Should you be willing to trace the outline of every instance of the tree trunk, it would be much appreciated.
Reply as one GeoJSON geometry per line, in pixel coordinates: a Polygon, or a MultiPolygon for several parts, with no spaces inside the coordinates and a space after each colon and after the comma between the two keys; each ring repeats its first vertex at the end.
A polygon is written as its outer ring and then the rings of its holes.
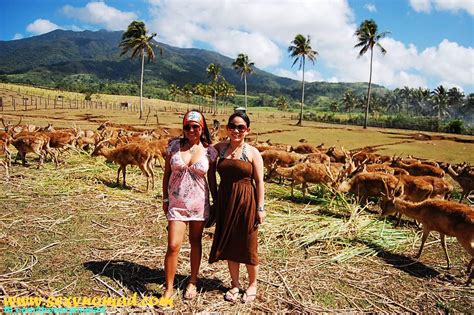
{"type": "Polygon", "coordinates": [[[304,83],[305,65],[305,59],[303,56],[302,67],[303,72],[302,79],[302,91],[301,106],[299,120],[297,124],[298,126],[302,126],[303,113],[304,99],[304,88],[305,84],[304,83]]]}
{"type": "Polygon", "coordinates": [[[247,112],[247,84],[246,75],[244,72],[244,78],[245,94],[245,109],[247,112]]]}
{"type": "Polygon", "coordinates": [[[371,48],[370,68],[369,83],[368,87],[367,100],[366,109],[365,113],[364,126],[363,128],[366,129],[368,124],[368,118],[370,102],[371,90],[372,71],[373,52],[373,48],[371,48]]]}
{"type": "Polygon", "coordinates": [[[140,103],[139,114],[139,118],[140,120],[143,119],[143,87],[144,69],[144,50],[142,47],[142,55],[141,70],[140,89],[140,103]]]}
{"type": "Polygon", "coordinates": [[[217,112],[217,93],[218,92],[214,91],[214,111],[213,116],[216,116],[217,112]]]}

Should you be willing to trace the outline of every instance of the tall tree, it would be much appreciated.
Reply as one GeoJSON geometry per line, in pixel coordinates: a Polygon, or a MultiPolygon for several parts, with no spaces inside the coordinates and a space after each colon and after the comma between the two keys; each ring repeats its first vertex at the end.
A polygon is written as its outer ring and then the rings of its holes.
{"type": "MultiPolygon", "coordinates": [[[[143,119],[143,87],[144,67],[145,53],[147,56],[148,62],[152,61],[155,57],[155,53],[153,49],[154,44],[151,42],[156,33],[153,33],[149,36],[144,22],[140,21],[134,21],[130,23],[127,29],[123,34],[121,43],[119,45],[120,48],[122,48],[121,56],[131,51],[132,53],[131,58],[141,57],[141,65],[140,88],[140,114],[139,119],[143,119]]],[[[161,55],[162,49],[158,47],[161,55]]]]}
{"type": "Polygon", "coordinates": [[[306,58],[314,64],[315,59],[318,54],[311,46],[310,36],[307,34],[307,38],[300,34],[297,34],[291,44],[288,48],[289,56],[294,59],[292,67],[299,61],[299,69],[302,70],[302,93],[300,115],[299,120],[297,124],[301,126],[303,117],[304,97],[304,88],[305,84],[304,80],[305,68],[305,62],[306,58]]]}
{"type": "Polygon", "coordinates": [[[438,120],[440,121],[443,115],[444,116],[448,116],[450,115],[448,110],[449,106],[448,101],[448,93],[446,89],[445,89],[443,85],[440,85],[432,91],[433,99],[432,97],[433,103],[433,109],[436,111],[438,120]]]}
{"type": "Polygon", "coordinates": [[[179,87],[175,84],[170,84],[168,87],[168,92],[170,96],[171,96],[173,101],[176,102],[177,100],[177,96],[179,95],[180,91],[179,87]]]}
{"type": "Polygon", "coordinates": [[[245,99],[245,108],[247,111],[247,75],[251,75],[254,71],[253,67],[254,63],[249,61],[249,59],[247,55],[242,53],[240,53],[232,64],[232,65],[236,71],[240,74],[241,80],[244,79],[245,99]]]}
{"type": "Polygon", "coordinates": [[[373,46],[378,46],[384,55],[387,51],[380,45],[379,41],[386,36],[389,32],[378,33],[376,21],[372,20],[364,20],[356,31],[355,34],[359,41],[354,47],[361,47],[361,49],[358,56],[361,57],[370,49],[370,72],[368,89],[367,96],[367,101],[365,113],[364,128],[367,128],[368,121],[368,117],[370,102],[371,87],[372,75],[373,51],[373,46]]]}
{"type": "Polygon", "coordinates": [[[210,63],[212,64],[209,64],[206,70],[208,77],[212,78],[211,79],[211,83],[210,86],[213,91],[214,99],[214,115],[216,115],[217,111],[217,95],[219,90],[218,83],[218,82],[221,77],[221,66],[218,64],[210,63]]]}

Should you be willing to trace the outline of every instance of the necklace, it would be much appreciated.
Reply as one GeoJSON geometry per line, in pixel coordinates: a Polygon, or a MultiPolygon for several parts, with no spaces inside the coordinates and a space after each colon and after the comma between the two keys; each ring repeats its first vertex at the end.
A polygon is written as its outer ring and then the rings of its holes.
{"type": "Polygon", "coordinates": [[[196,152],[197,148],[199,145],[194,145],[190,146],[189,152],[192,154],[194,154],[196,152]]]}
{"type": "MultiPolygon", "coordinates": [[[[230,154],[231,159],[235,159],[235,158],[237,151],[246,143],[243,143],[241,144],[234,149],[233,150],[230,154]]],[[[230,142],[229,145],[230,149],[231,148],[230,146],[230,142]]]]}

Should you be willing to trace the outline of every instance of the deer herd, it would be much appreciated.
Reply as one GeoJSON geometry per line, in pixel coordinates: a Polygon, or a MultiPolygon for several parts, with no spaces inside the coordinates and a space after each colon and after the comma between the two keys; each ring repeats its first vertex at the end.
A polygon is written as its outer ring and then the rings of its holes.
{"type": "MultiPolygon", "coordinates": [[[[294,186],[301,184],[304,198],[309,184],[322,184],[342,193],[351,193],[356,196],[361,204],[366,205],[370,198],[378,197],[383,216],[396,213],[407,216],[422,224],[422,241],[417,257],[420,256],[430,231],[440,232],[441,243],[449,269],[450,263],[445,241],[445,235],[456,237],[461,246],[470,254],[471,259],[468,265],[468,283],[470,284],[474,275],[472,268],[474,260],[474,209],[469,194],[474,191],[474,168],[466,163],[455,165],[410,157],[391,157],[378,154],[370,147],[361,150],[349,151],[337,147],[324,148],[323,144],[316,146],[304,143],[295,147],[264,142],[256,142],[252,143],[261,153],[266,171],[266,181],[279,176],[280,184],[284,178],[291,182],[291,195],[294,196],[294,186]],[[462,190],[460,201],[450,200],[456,182],[462,190]]],[[[16,160],[21,158],[23,166],[27,164],[26,154],[33,153],[38,156],[38,169],[48,157],[58,168],[61,163],[61,154],[68,149],[92,151],[92,156],[100,156],[119,165],[116,181],[119,186],[121,172],[123,177],[123,185],[126,186],[126,166],[137,165],[147,180],[146,189],[154,188],[155,175],[153,169],[156,162],[162,167],[168,142],[181,134],[180,129],[164,128],[149,130],[140,129],[131,126],[106,122],[100,125],[97,130],[83,130],[75,126],[67,129],[56,129],[50,124],[45,127],[37,127],[33,125],[22,125],[21,121],[15,125],[9,123],[0,118],[4,128],[0,133],[0,164],[5,170],[5,176],[8,181],[12,159],[10,144],[17,150],[16,160]]],[[[226,136],[224,125],[211,127],[211,134],[216,141],[226,136]]]]}

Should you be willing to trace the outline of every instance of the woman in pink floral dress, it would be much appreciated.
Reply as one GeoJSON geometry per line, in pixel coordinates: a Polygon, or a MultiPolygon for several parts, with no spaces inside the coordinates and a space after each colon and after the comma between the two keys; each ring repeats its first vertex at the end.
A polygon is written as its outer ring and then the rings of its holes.
{"type": "Polygon", "coordinates": [[[163,179],[163,209],[168,221],[168,245],[164,263],[165,267],[165,278],[166,286],[163,298],[170,298],[173,293],[173,286],[178,260],[178,256],[187,225],[189,226],[189,239],[191,247],[190,257],[191,265],[191,272],[190,279],[185,291],[184,298],[191,299],[197,295],[196,283],[200,265],[202,252],[201,242],[203,229],[210,212],[209,194],[211,193],[214,201],[217,191],[215,172],[217,152],[211,144],[210,135],[203,115],[199,111],[193,110],[186,113],[183,120],[183,137],[171,141],[168,146],[163,179]]]}

